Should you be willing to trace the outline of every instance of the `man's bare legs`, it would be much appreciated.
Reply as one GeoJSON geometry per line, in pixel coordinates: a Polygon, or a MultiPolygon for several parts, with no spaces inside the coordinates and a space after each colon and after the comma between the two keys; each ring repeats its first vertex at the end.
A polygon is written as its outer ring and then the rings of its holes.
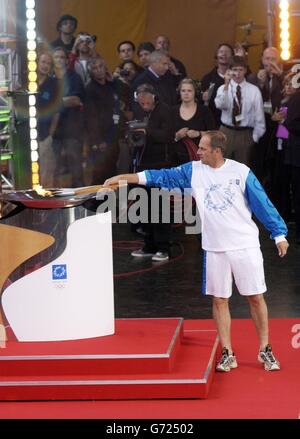
{"type": "Polygon", "coordinates": [[[257,332],[259,340],[260,347],[259,348],[260,351],[263,351],[269,342],[268,316],[268,312],[267,307],[263,294],[256,294],[258,295],[249,296],[247,297],[250,307],[251,315],[255,325],[257,332]]]}
{"type": "Polygon", "coordinates": [[[221,359],[217,362],[216,366],[216,370],[220,372],[228,372],[238,366],[235,355],[232,350],[231,339],[231,318],[229,308],[229,299],[223,298],[213,297],[213,315],[216,325],[220,341],[222,348],[222,355],[221,359]]]}
{"type": "Polygon", "coordinates": [[[229,308],[229,299],[213,297],[213,317],[216,325],[222,348],[225,347],[228,349],[229,353],[232,353],[231,338],[231,318],[229,308]]]}
{"type": "Polygon", "coordinates": [[[258,295],[248,296],[247,298],[249,302],[252,318],[254,322],[258,335],[260,347],[259,348],[258,361],[264,365],[264,369],[268,371],[276,371],[280,370],[280,364],[273,354],[271,345],[269,343],[268,316],[267,306],[264,299],[263,294],[256,294],[258,295]]]}

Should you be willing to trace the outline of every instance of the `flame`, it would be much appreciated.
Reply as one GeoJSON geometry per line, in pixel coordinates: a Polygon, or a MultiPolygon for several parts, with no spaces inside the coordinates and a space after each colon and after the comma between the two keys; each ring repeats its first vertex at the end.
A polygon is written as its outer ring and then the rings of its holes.
{"type": "Polygon", "coordinates": [[[53,196],[52,192],[48,190],[46,190],[40,185],[36,185],[35,188],[36,193],[41,196],[46,197],[53,196]]]}

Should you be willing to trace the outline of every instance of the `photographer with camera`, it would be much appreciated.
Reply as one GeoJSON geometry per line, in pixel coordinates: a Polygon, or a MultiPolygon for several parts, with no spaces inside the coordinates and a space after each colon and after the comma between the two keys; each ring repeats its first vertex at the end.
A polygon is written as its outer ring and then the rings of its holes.
{"type": "Polygon", "coordinates": [[[134,116],[137,121],[145,121],[145,118],[148,123],[146,128],[140,125],[135,126],[133,130],[135,134],[143,134],[145,137],[145,142],[142,147],[143,151],[140,161],[137,166],[139,169],[151,166],[154,169],[159,169],[162,165],[167,166],[169,161],[168,156],[168,148],[173,139],[173,130],[171,118],[170,108],[160,100],[154,88],[148,84],[142,84],[137,89],[135,93],[135,98],[137,106],[134,110],[134,116]]]}
{"type": "Polygon", "coordinates": [[[88,61],[97,56],[101,55],[97,54],[95,45],[97,38],[95,35],[91,35],[85,32],[80,32],[77,37],[71,52],[70,51],[69,57],[70,69],[75,71],[81,78],[85,86],[86,86],[90,79],[90,76],[88,71],[87,66],[88,61]]]}
{"type": "Polygon", "coordinates": [[[132,82],[135,77],[136,77],[138,72],[139,73],[144,70],[134,61],[135,49],[135,44],[131,41],[127,40],[119,43],[117,49],[121,63],[116,67],[113,73],[113,77],[121,80],[125,82],[132,82]]]}
{"type": "MultiPolygon", "coordinates": [[[[153,87],[147,84],[142,84],[137,89],[135,95],[137,106],[134,115],[137,120],[129,122],[129,126],[127,138],[130,146],[133,152],[133,170],[137,172],[150,168],[155,169],[170,167],[169,154],[168,148],[173,139],[173,132],[170,109],[167,105],[160,101],[153,87]]],[[[151,205],[150,190],[148,196],[148,222],[142,224],[144,234],[144,244],[143,248],[132,252],[131,256],[142,258],[152,258],[152,261],[156,261],[160,262],[168,260],[170,255],[170,243],[171,223],[162,223],[161,216],[161,211],[159,217],[159,223],[150,223],[151,205]]]]}
{"type": "Polygon", "coordinates": [[[137,76],[140,70],[138,65],[133,61],[125,61],[119,65],[113,74],[113,77],[118,79],[122,81],[131,87],[133,86],[133,82],[137,76]]]}

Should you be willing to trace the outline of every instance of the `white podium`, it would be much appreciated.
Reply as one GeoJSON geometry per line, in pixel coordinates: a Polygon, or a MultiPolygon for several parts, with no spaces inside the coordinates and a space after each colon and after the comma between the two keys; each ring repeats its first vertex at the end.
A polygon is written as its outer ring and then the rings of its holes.
{"type": "Polygon", "coordinates": [[[59,341],[91,338],[114,334],[114,299],[111,213],[109,212],[85,217],[70,224],[67,231],[66,247],[59,257],[42,267],[20,278],[5,289],[2,295],[2,306],[5,316],[15,335],[19,341],[59,341]]]}

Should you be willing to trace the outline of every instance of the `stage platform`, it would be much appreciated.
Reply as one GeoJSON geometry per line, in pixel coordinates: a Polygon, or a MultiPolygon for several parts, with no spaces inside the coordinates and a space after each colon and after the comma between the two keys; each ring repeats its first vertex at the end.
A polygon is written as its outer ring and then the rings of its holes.
{"type": "Polygon", "coordinates": [[[5,349],[0,349],[0,401],[95,400],[158,399],[180,399],[207,398],[213,380],[218,342],[216,331],[200,320],[192,329],[186,328],[182,318],[150,318],[148,319],[120,319],[115,321],[116,335],[83,340],[63,342],[27,342],[8,341],[5,349]]]}

